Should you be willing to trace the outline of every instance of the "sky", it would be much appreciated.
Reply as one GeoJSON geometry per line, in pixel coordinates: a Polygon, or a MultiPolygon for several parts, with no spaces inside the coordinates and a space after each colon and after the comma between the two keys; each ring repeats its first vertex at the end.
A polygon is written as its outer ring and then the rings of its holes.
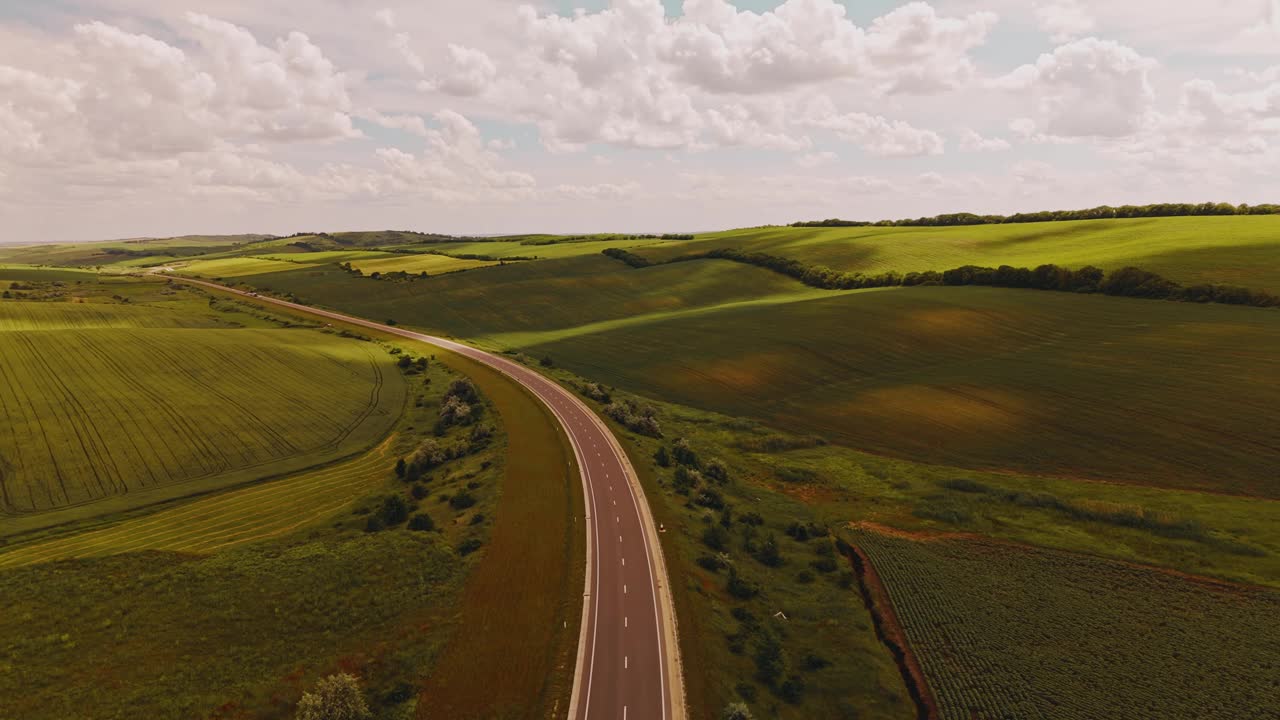
{"type": "Polygon", "coordinates": [[[1280,0],[1221,0],[1216,3],[1116,0],[538,0],[297,0],[285,4],[224,0],[0,0],[0,242],[62,241],[186,234],[394,229],[479,235],[518,232],[690,232],[834,217],[871,220],[963,211],[1007,212],[1153,202],[1280,202],[1280,0]]]}

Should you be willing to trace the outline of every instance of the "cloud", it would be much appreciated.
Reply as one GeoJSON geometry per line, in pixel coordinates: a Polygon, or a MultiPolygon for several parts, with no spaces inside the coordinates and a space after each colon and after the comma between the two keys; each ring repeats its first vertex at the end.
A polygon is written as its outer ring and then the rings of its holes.
{"type": "Polygon", "coordinates": [[[970,152],[991,152],[1007,150],[1013,146],[1007,141],[1000,138],[988,138],[984,137],[972,129],[965,129],[960,132],[960,140],[959,147],[961,151],[970,152]]]}
{"type": "Polygon", "coordinates": [[[453,44],[448,44],[447,49],[446,73],[430,80],[424,81],[418,86],[422,89],[439,91],[453,96],[469,96],[478,95],[489,89],[497,77],[498,69],[488,55],[482,51],[453,44]]]}
{"type": "Polygon", "coordinates": [[[502,168],[501,158],[487,146],[479,130],[467,118],[452,110],[443,110],[434,115],[438,127],[427,130],[424,150],[419,156],[396,148],[381,148],[376,151],[397,191],[427,194],[433,198],[454,201],[473,201],[487,199],[508,199],[530,195],[537,181],[530,174],[502,168]]]}
{"type": "Polygon", "coordinates": [[[1035,14],[1040,27],[1050,34],[1051,40],[1056,43],[1064,43],[1092,31],[1096,24],[1094,17],[1085,9],[1079,0],[1057,0],[1059,1],[1041,3],[1036,7],[1035,14]]]}
{"type": "Polygon", "coordinates": [[[828,97],[821,96],[811,101],[801,121],[805,125],[832,131],[841,139],[859,146],[872,155],[898,157],[943,154],[945,143],[935,131],[916,128],[902,121],[889,120],[883,117],[858,112],[840,113],[828,97]]]}
{"type": "MultiPolygon", "coordinates": [[[[618,0],[609,9],[566,16],[540,13],[528,4],[518,10],[518,31],[527,49],[510,62],[504,80],[485,78],[502,89],[494,95],[538,124],[545,146],[556,150],[579,149],[593,143],[660,149],[742,146],[802,152],[812,143],[777,106],[780,98],[816,84],[843,82],[860,84],[868,93],[937,93],[967,84],[975,73],[968,52],[984,42],[996,16],[981,12],[961,18],[940,17],[928,3],[912,2],[862,28],[847,18],[844,6],[832,0],[788,0],[769,12],[742,11],[725,0],[687,0],[683,15],[668,19],[659,0],[618,0]]],[[[940,151],[940,137],[879,116],[864,115],[829,121],[874,153],[885,155],[927,154],[940,151]]]]}
{"type": "Polygon", "coordinates": [[[1067,138],[1094,137],[1121,137],[1137,133],[1154,107],[1155,95],[1149,80],[1149,73],[1158,66],[1156,62],[1119,43],[1093,38],[1087,38],[1060,46],[1051,53],[1044,54],[1033,64],[1024,65],[993,82],[993,87],[1030,95],[1037,99],[1040,113],[1039,128],[1046,135],[1067,138]]]}

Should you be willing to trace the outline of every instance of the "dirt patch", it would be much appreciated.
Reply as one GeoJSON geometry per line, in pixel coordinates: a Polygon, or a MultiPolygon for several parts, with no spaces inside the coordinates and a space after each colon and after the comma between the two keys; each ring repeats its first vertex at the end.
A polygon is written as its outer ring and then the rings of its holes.
{"type": "Polygon", "coordinates": [[[940,715],[937,703],[929,687],[922,669],[910,646],[904,630],[895,613],[886,588],[866,554],[857,547],[841,543],[840,547],[853,567],[864,604],[872,617],[877,636],[893,656],[902,676],[908,692],[916,706],[918,720],[938,720],[940,715]]]}

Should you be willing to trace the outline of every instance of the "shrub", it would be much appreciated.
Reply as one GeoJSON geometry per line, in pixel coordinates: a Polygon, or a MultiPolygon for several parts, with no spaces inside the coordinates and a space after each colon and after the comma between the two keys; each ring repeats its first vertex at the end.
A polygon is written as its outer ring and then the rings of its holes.
{"type": "Polygon", "coordinates": [[[698,457],[685,438],[677,438],[674,442],[672,448],[672,456],[677,463],[681,465],[696,469],[700,468],[700,462],[698,457]]]}
{"type": "Polygon", "coordinates": [[[426,513],[420,513],[414,515],[409,522],[408,529],[414,531],[430,531],[435,529],[435,524],[433,519],[426,513]]]}
{"type": "Polygon", "coordinates": [[[702,542],[708,547],[714,550],[723,551],[726,549],[728,538],[727,534],[723,529],[716,525],[710,525],[702,532],[702,542]]]}
{"type": "Polygon", "coordinates": [[[791,704],[798,704],[802,698],[805,687],[803,678],[798,675],[792,675],[788,676],[778,688],[778,695],[785,701],[791,704]]]}
{"type": "Polygon", "coordinates": [[[404,478],[407,471],[407,465],[404,458],[399,458],[395,466],[395,473],[397,477],[404,478]]]}
{"type": "Polygon", "coordinates": [[[670,456],[667,450],[666,446],[660,446],[654,456],[655,462],[661,467],[666,468],[670,466],[671,462],[670,456]]]}
{"type": "Polygon", "coordinates": [[[402,523],[408,518],[409,508],[404,498],[399,495],[392,495],[385,498],[379,511],[378,516],[385,526],[394,526],[402,523]]]}
{"type": "Polygon", "coordinates": [[[586,383],[581,388],[583,395],[591,399],[604,404],[608,404],[612,402],[611,394],[599,383],[586,383]]]}
{"type": "MultiPolygon", "coordinates": [[[[731,703],[725,707],[721,715],[721,720],[754,720],[754,717],[747,705],[744,703],[736,702],[738,703],[731,703]]],[[[754,694],[754,687],[748,686],[752,688],[752,694],[754,694]]]]}
{"type": "Polygon", "coordinates": [[[449,503],[455,510],[460,510],[472,507],[476,501],[474,497],[464,489],[455,494],[450,498],[449,503]]]}
{"type": "Polygon", "coordinates": [[[313,691],[304,693],[297,707],[297,720],[366,720],[372,717],[359,686],[357,679],[352,675],[341,673],[320,680],[313,691]]]}
{"type": "Polygon", "coordinates": [[[941,482],[940,485],[944,488],[966,493],[985,493],[990,491],[989,487],[981,483],[968,478],[955,478],[941,482]]]}
{"type": "Polygon", "coordinates": [[[756,559],[763,564],[770,567],[777,567],[782,565],[784,561],[780,553],[775,536],[770,534],[761,545],[759,549],[755,554],[756,559]]]}
{"type": "Polygon", "coordinates": [[[831,573],[838,569],[838,565],[834,558],[830,557],[823,557],[811,563],[811,567],[822,573],[831,573]]]}
{"type": "Polygon", "coordinates": [[[463,541],[457,548],[458,555],[464,557],[468,555],[482,547],[482,542],[478,539],[474,538],[470,538],[463,541]]]}
{"type": "Polygon", "coordinates": [[[710,488],[703,488],[697,495],[694,501],[696,504],[710,509],[717,510],[724,508],[724,502],[723,498],[719,492],[710,488]]]}
{"type": "Polygon", "coordinates": [[[747,600],[752,598],[759,594],[760,590],[759,585],[740,576],[735,568],[730,566],[726,589],[732,597],[742,600],[747,600]]]}
{"type": "Polygon", "coordinates": [[[699,557],[696,562],[701,567],[711,572],[717,573],[728,565],[723,558],[718,555],[704,554],[699,557]]]}
{"type": "Polygon", "coordinates": [[[762,526],[765,522],[758,512],[751,511],[740,515],[738,521],[748,526],[762,526]]]}
{"type": "Polygon", "coordinates": [[[386,528],[379,515],[371,515],[367,518],[364,530],[368,533],[378,532],[386,528]]]}
{"type": "Polygon", "coordinates": [[[704,475],[711,480],[720,484],[726,483],[729,479],[728,470],[721,460],[716,459],[709,462],[703,471],[704,475]]]}

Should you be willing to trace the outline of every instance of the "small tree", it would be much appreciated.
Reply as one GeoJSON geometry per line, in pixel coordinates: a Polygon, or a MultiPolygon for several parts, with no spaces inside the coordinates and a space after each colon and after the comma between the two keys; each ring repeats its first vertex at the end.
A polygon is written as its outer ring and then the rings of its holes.
{"type": "Polygon", "coordinates": [[[357,678],[344,672],[319,680],[314,691],[304,693],[298,705],[296,719],[301,720],[367,720],[372,717],[359,686],[357,678]]]}
{"type": "Polygon", "coordinates": [[[395,473],[397,477],[404,478],[407,471],[407,467],[404,458],[399,458],[395,466],[395,473]]]}
{"type": "Polygon", "coordinates": [[[751,712],[749,708],[745,703],[735,702],[726,706],[721,716],[723,720],[754,720],[754,716],[751,712]]]}

